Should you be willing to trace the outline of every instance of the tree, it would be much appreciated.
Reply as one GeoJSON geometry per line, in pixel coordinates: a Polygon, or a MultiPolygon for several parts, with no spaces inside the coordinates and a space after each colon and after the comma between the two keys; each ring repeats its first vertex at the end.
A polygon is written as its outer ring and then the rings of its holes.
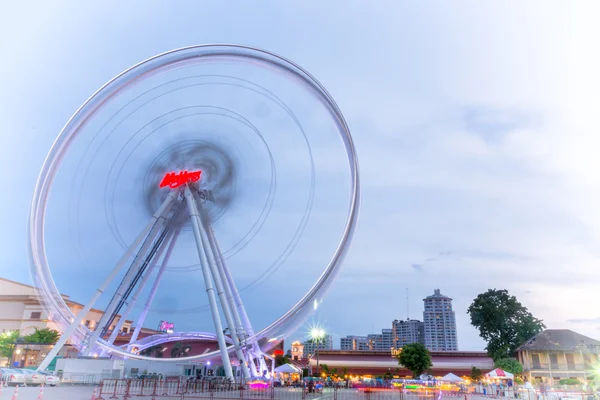
{"type": "Polygon", "coordinates": [[[515,297],[510,295],[507,290],[490,289],[486,292],[478,295],[468,309],[471,320],[471,324],[479,330],[480,335],[487,343],[486,351],[495,360],[511,357],[520,345],[543,330],[545,326],[541,320],[534,317],[515,297]]]}
{"type": "Polygon", "coordinates": [[[20,331],[8,331],[0,334],[0,357],[5,357],[9,359],[12,359],[13,354],[15,346],[15,343],[19,340],[20,336],[20,331]]]}
{"type": "Polygon", "coordinates": [[[480,382],[483,378],[483,374],[481,370],[475,367],[472,367],[470,378],[473,382],[480,382]]]}
{"type": "Polygon", "coordinates": [[[516,359],[512,358],[503,358],[495,361],[495,367],[511,373],[515,375],[520,375],[523,371],[523,367],[516,359]]]}
{"type": "Polygon", "coordinates": [[[402,350],[397,357],[399,364],[403,366],[412,372],[414,377],[416,378],[429,369],[432,365],[430,354],[423,344],[419,343],[414,343],[403,346],[402,350]]]}
{"type": "Polygon", "coordinates": [[[286,356],[288,355],[277,355],[275,358],[276,367],[278,367],[284,364],[290,364],[290,359],[286,356]]]}
{"type": "Polygon", "coordinates": [[[34,332],[24,337],[24,341],[27,343],[42,344],[56,344],[56,343],[60,337],[60,333],[55,330],[47,328],[37,329],[39,328],[34,328],[34,332]]]}

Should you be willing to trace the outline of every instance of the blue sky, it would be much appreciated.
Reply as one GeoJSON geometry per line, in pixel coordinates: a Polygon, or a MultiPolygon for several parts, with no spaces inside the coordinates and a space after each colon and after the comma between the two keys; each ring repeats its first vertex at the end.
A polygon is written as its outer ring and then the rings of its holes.
{"type": "MultiPolygon", "coordinates": [[[[26,245],[28,209],[34,183],[48,149],[66,121],[85,99],[114,75],[148,57],[174,48],[203,43],[242,43],[276,52],[307,68],[330,91],[347,118],[359,152],[363,186],[363,203],[359,227],[341,274],[317,316],[335,335],[366,334],[389,326],[391,320],[406,317],[405,287],[410,289],[409,316],[422,317],[422,299],[436,288],[455,299],[460,349],[481,349],[483,344],[469,324],[466,309],[473,297],[489,288],[507,288],[551,328],[568,328],[599,338],[597,306],[600,221],[597,206],[600,194],[597,113],[600,61],[593,51],[599,32],[593,20],[595,3],[527,2],[401,2],[317,1],[241,2],[103,2],[93,7],[85,2],[64,2],[34,6],[16,3],[5,8],[0,34],[2,91],[0,97],[3,148],[0,183],[5,189],[1,202],[0,276],[30,282],[26,245]]],[[[89,271],[75,270],[60,290],[83,302],[90,295],[79,282],[89,271]]],[[[277,317],[278,308],[255,298],[255,314],[277,317]]],[[[275,292],[285,297],[286,281],[279,281],[275,292]]]]}

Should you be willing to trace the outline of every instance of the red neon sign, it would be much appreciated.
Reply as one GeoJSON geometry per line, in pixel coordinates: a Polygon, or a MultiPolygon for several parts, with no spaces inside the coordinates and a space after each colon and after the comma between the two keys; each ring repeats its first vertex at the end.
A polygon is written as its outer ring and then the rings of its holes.
{"type": "Polygon", "coordinates": [[[170,172],[166,174],[159,186],[161,188],[165,187],[176,188],[184,185],[189,182],[196,182],[200,180],[202,170],[189,172],[187,171],[181,171],[177,174],[176,172],[170,172]]]}

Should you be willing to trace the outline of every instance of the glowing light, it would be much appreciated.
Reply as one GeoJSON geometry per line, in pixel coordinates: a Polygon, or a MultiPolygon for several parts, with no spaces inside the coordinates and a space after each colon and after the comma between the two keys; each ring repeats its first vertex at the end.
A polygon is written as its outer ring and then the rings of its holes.
{"type": "Polygon", "coordinates": [[[322,325],[314,324],[309,327],[308,337],[309,336],[312,340],[320,342],[321,341],[326,337],[327,333],[326,329],[322,325]]]}
{"type": "Polygon", "coordinates": [[[178,175],[176,172],[170,172],[166,174],[159,186],[160,188],[167,187],[174,189],[186,184],[189,182],[196,182],[200,180],[201,174],[201,170],[189,172],[187,171],[180,171],[178,175]]]}
{"type": "Polygon", "coordinates": [[[266,389],[269,385],[269,383],[264,381],[256,380],[248,383],[251,389],[255,390],[266,389]]]}

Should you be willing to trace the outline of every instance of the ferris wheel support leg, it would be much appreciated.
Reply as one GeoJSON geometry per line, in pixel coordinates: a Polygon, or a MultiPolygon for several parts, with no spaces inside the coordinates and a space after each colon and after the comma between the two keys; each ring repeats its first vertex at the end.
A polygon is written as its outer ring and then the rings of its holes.
{"type": "MultiPolygon", "coordinates": [[[[229,287],[232,293],[232,300],[235,302],[234,307],[241,324],[243,323],[245,329],[245,333],[250,337],[254,335],[254,332],[244,307],[240,296],[234,281],[229,270],[222,257],[221,256],[223,271],[226,277],[226,283],[229,287]]],[[[262,376],[262,372],[258,370],[254,361],[255,359],[259,361],[259,368],[262,368],[260,361],[262,358],[262,351],[256,349],[257,345],[251,343],[252,348],[247,351],[248,357],[250,360],[251,371],[257,376],[262,376]]]]}
{"type": "Polygon", "coordinates": [[[202,211],[201,204],[196,203],[202,215],[200,217],[202,232],[206,237],[211,251],[211,257],[207,257],[213,278],[230,333],[233,343],[235,352],[241,367],[244,378],[247,379],[251,376],[240,344],[237,328],[232,313],[232,306],[230,303],[227,289],[229,285],[224,285],[226,276],[219,266],[220,255],[216,243],[213,231],[208,223],[205,213],[202,211]]]}
{"type": "Polygon", "coordinates": [[[38,371],[44,371],[58,354],[67,341],[73,334],[79,325],[89,312],[99,298],[121,270],[129,258],[158,221],[161,215],[169,209],[176,196],[168,196],[156,213],[151,221],[145,226],[143,230],[128,249],[102,284],[96,289],[96,293],[77,315],[65,331],[61,334],[60,338],[37,368],[38,371]]]}
{"type": "MultiPolygon", "coordinates": [[[[120,318],[109,338],[107,342],[108,345],[112,345],[126,320],[133,309],[139,296],[145,287],[153,271],[170,241],[172,234],[168,233],[168,240],[164,240],[159,246],[158,250],[151,258],[148,269],[144,271],[144,275],[139,285],[138,284],[135,291],[130,301],[126,302],[127,306],[120,318]]],[[[108,352],[105,348],[101,354],[105,356],[108,352]]]]}
{"type": "Polygon", "coordinates": [[[214,288],[208,267],[208,262],[201,232],[201,222],[199,213],[192,193],[188,186],[185,186],[185,197],[189,212],[201,265],[206,288],[218,342],[225,374],[227,378],[234,379],[226,343],[221,322],[214,288]]]}
{"type": "Polygon", "coordinates": [[[166,217],[170,210],[174,200],[177,198],[177,192],[171,191],[157,212],[153,215],[151,228],[125,276],[119,285],[116,293],[114,294],[94,331],[92,335],[82,349],[81,354],[85,356],[89,356],[100,336],[108,325],[113,322],[109,320],[117,307],[127,288],[130,284],[134,276],[138,271],[140,266],[147,256],[148,252],[165,225],[166,217]]]}
{"type": "MultiPolygon", "coordinates": [[[[178,230],[174,232],[170,239],[169,246],[162,261],[162,262],[144,307],[135,325],[135,329],[130,340],[129,345],[130,345],[136,341],[138,337],[146,317],[148,313],[157,291],[162,277],[174,248],[180,232],[179,228],[178,230]]],[[[129,351],[131,346],[128,346],[129,351]]]]}

